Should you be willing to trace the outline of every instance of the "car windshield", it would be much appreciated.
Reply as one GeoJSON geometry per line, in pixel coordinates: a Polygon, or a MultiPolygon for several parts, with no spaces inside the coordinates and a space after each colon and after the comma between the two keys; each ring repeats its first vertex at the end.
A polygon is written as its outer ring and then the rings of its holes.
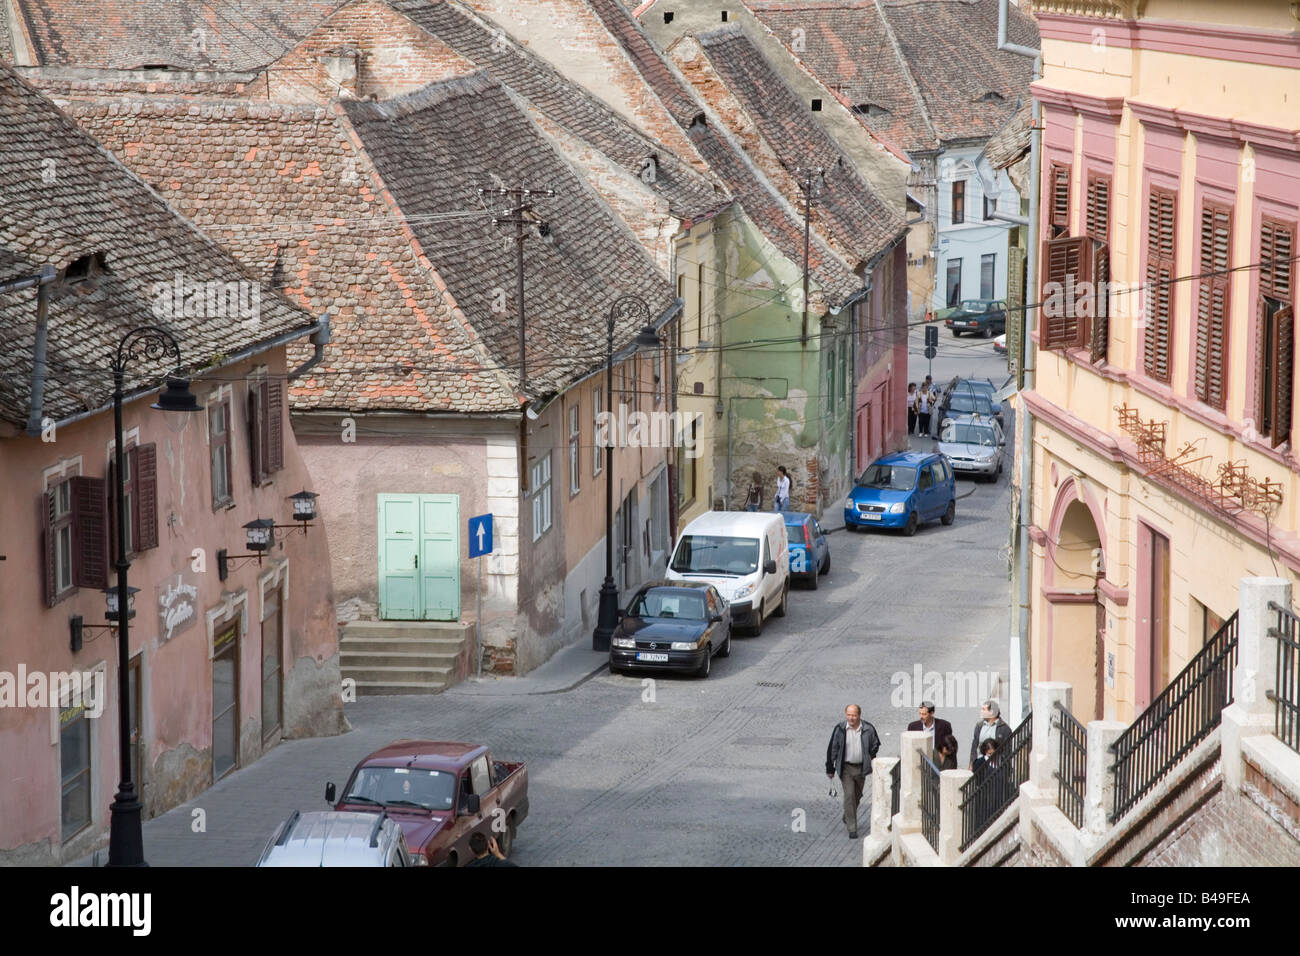
{"type": "Polygon", "coordinates": [[[805,532],[802,525],[788,525],[787,529],[789,544],[805,544],[805,532]]]}
{"type": "Polygon", "coordinates": [[[431,810],[443,811],[452,809],[455,786],[455,776],[446,772],[400,767],[363,767],[357,773],[342,801],[388,805],[418,806],[431,810]]]}
{"type": "Polygon", "coordinates": [[[983,424],[964,423],[950,423],[942,430],[941,441],[951,443],[965,443],[991,446],[996,445],[996,438],[992,427],[983,424]]]}
{"type": "Polygon", "coordinates": [[[673,571],[680,573],[721,574],[731,576],[741,576],[753,573],[758,569],[759,539],[705,535],[685,535],[679,543],[670,566],[673,571]]]}
{"type": "Polygon", "coordinates": [[[702,595],[667,589],[652,589],[635,598],[629,610],[630,616],[642,618],[667,618],[697,620],[705,620],[705,603],[702,595]]]}
{"type": "Polygon", "coordinates": [[[873,463],[863,474],[856,483],[861,487],[897,490],[909,490],[913,488],[916,482],[916,470],[913,466],[873,463]]]}

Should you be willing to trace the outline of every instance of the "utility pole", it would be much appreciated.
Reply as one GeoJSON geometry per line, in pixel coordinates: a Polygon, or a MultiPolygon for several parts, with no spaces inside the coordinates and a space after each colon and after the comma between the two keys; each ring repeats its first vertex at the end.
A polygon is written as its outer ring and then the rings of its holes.
{"type": "Polygon", "coordinates": [[[808,169],[799,166],[796,170],[797,181],[804,198],[804,246],[802,312],[801,344],[806,346],[808,338],[809,259],[810,255],[810,213],[812,200],[819,194],[818,185],[819,181],[824,181],[824,168],[808,169]]]}
{"type": "Polygon", "coordinates": [[[524,292],[524,240],[528,237],[526,226],[535,225],[543,238],[549,234],[549,225],[534,213],[534,207],[531,200],[535,196],[552,197],[556,194],[553,189],[532,189],[522,185],[514,187],[489,187],[477,189],[480,199],[492,195],[509,199],[512,206],[493,218],[493,226],[515,225],[516,261],[516,288],[519,342],[519,369],[520,391],[527,391],[527,377],[524,292]]]}

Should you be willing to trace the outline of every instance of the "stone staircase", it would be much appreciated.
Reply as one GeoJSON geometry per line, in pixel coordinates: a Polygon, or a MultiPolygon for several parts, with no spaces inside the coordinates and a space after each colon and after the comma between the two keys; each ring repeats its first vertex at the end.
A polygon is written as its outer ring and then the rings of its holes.
{"type": "Polygon", "coordinates": [[[473,672],[475,642],[472,624],[459,622],[399,621],[353,621],[342,626],[340,637],[340,664],[343,678],[354,680],[358,696],[437,693],[459,682],[473,672]]]}

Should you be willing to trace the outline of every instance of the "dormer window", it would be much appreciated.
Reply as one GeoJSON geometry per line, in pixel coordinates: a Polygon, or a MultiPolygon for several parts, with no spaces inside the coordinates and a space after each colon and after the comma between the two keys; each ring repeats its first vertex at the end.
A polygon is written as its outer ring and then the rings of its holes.
{"type": "Polygon", "coordinates": [[[822,111],[822,98],[813,98],[811,101],[811,111],[818,112],[822,111]]]}
{"type": "Polygon", "coordinates": [[[976,101],[981,102],[1000,103],[1005,101],[1005,97],[999,93],[994,91],[988,91],[976,101]]]}
{"type": "Polygon", "coordinates": [[[64,279],[65,284],[78,284],[94,278],[103,272],[107,272],[104,253],[99,252],[79,257],[72,261],[65,270],[64,279]]]}
{"type": "Polygon", "coordinates": [[[887,116],[891,113],[888,109],[875,103],[859,103],[852,108],[854,113],[871,118],[887,116]]]}

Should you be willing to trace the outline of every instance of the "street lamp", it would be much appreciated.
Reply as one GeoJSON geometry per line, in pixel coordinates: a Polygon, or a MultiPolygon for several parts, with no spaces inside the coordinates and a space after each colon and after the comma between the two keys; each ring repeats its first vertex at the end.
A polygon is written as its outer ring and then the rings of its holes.
{"type": "MultiPolygon", "coordinates": [[[[605,540],[606,574],[599,593],[597,625],[593,632],[593,651],[609,651],[612,634],[617,627],[619,605],[618,592],[613,575],[613,456],[614,440],[607,430],[605,474],[606,504],[605,540]]],[[[613,338],[616,325],[621,319],[624,324],[640,324],[641,328],[634,342],[634,348],[657,348],[663,344],[649,322],[649,309],[644,300],[636,296],[623,296],[616,300],[610,310],[607,325],[607,352],[606,373],[607,391],[606,412],[613,413],[613,338]]]]}
{"type": "MultiPolygon", "coordinates": [[[[139,589],[129,587],[126,549],[128,516],[125,505],[126,472],[123,427],[124,380],[126,365],[134,358],[155,362],[170,353],[176,359],[173,368],[180,368],[180,349],[174,337],[163,329],[151,325],[131,329],[120,341],[113,364],[116,480],[115,495],[117,522],[117,587],[108,589],[109,619],[116,623],[118,630],[118,673],[120,785],[111,808],[109,856],[108,867],[145,866],[142,833],[141,806],[132,777],[130,743],[129,620],[133,615],[133,595],[139,589]]],[[[170,413],[189,413],[203,410],[189,389],[189,380],[169,375],[165,391],[151,408],[170,413]]]]}

